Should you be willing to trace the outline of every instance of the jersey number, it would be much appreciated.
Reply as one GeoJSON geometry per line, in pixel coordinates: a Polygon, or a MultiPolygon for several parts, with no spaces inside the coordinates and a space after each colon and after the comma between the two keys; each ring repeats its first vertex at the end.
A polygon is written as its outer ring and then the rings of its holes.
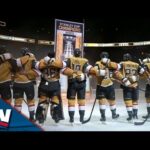
{"type": "Polygon", "coordinates": [[[56,70],[54,69],[49,69],[48,67],[47,72],[47,74],[48,76],[53,78],[53,76],[54,78],[56,74],[56,70]]]}
{"type": "Polygon", "coordinates": [[[72,69],[76,71],[80,71],[81,67],[81,65],[77,64],[72,64],[72,69]]]}
{"type": "Polygon", "coordinates": [[[134,69],[126,69],[125,71],[126,75],[136,75],[137,73],[138,72],[134,69]]]}

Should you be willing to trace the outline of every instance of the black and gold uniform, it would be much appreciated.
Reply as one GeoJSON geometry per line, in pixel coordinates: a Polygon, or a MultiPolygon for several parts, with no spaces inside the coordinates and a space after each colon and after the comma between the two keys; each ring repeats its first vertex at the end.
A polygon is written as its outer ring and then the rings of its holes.
{"type": "Polygon", "coordinates": [[[122,79],[122,77],[121,75],[117,70],[119,66],[117,63],[113,62],[111,62],[109,58],[109,54],[106,52],[102,52],[100,56],[101,58],[101,60],[96,62],[94,68],[99,71],[99,74],[97,76],[97,84],[96,93],[96,97],[99,101],[99,104],[101,117],[100,121],[106,121],[105,111],[106,109],[107,100],[108,100],[112,114],[112,118],[114,119],[119,117],[119,114],[116,114],[116,106],[115,95],[115,91],[112,79],[116,78],[120,80],[122,79]]]}
{"type": "Polygon", "coordinates": [[[50,100],[51,102],[51,112],[52,120],[53,118],[56,123],[58,123],[60,119],[61,121],[63,118],[63,114],[61,96],[60,82],[59,81],[60,77],[60,73],[62,73],[65,75],[71,76],[73,73],[72,69],[66,68],[66,63],[60,60],[58,60],[54,58],[55,56],[54,52],[50,52],[46,57],[35,64],[35,68],[39,69],[40,70],[42,74],[41,77],[41,81],[39,87],[38,93],[39,97],[39,102],[38,107],[36,113],[36,118],[39,122],[40,123],[44,123],[45,119],[46,119],[47,111],[49,104],[50,100]]]}
{"type": "Polygon", "coordinates": [[[16,65],[18,68],[15,73],[14,76],[13,92],[13,96],[15,100],[15,108],[19,111],[21,112],[23,99],[24,99],[24,93],[26,94],[28,107],[30,116],[30,120],[34,121],[35,104],[35,100],[34,98],[35,94],[33,80],[40,75],[40,72],[37,70],[32,68],[32,65],[36,60],[35,56],[29,52],[30,51],[27,48],[23,49],[23,56],[15,60],[16,65]]]}
{"type": "Polygon", "coordinates": [[[127,78],[132,86],[133,87],[123,86],[122,85],[123,91],[123,95],[125,104],[127,109],[128,115],[129,117],[126,119],[129,121],[133,119],[131,118],[137,119],[138,117],[138,105],[139,93],[138,86],[139,74],[140,68],[139,64],[132,61],[131,62],[132,58],[131,56],[128,52],[127,54],[124,54],[123,59],[123,60],[120,64],[120,70],[124,78],[127,78]]]}
{"type": "Polygon", "coordinates": [[[12,80],[12,76],[13,68],[11,62],[12,56],[11,54],[7,52],[6,47],[2,46],[0,48],[0,95],[3,100],[8,103],[11,103],[11,98],[12,98],[10,85],[11,85],[12,80]]]}
{"type": "Polygon", "coordinates": [[[77,97],[79,108],[80,122],[83,122],[84,118],[85,110],[85,101],[86,83],[86,73],[92,74],[95,75],[96,73],[96,72],[92,66],[88,64],[88,60],[80,57],[81,52],[80,49],[75,49],[74,52],[74,57],[68,58],[67,62],[66,60],[67,66],[68,67],[75,71],[77,75],[76,79],[75,77],[74,79],[73,76],[68,77],[68,88],[67,92],[68,104],[68,108],[70,120],[71,123],[74,122],[75,107],[75,103],[76,95],[77,93],[77,97]]]}
{"type": "Polygon", "coordinates": [[[140,71],[140,72],[144,78],[144,79],[148,80],[147,81],[145,92],[145,96],[147,105],[147,115],[145,116],[143,116],[143,118],[148,117],[149,119],[150,115],[150,55],[148,55],[147,58],[146,57],[143,61],[143,65],[140,71]]]}

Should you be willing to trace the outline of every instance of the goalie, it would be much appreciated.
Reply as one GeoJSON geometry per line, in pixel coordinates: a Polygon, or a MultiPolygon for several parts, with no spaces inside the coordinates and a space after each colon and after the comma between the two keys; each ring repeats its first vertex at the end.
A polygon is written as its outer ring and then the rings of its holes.
{"type": "Polygon", "coordinates": [[[55,54],[54,52],[50,52],[46,57],[35,63],[33,67],[40,70],[42,74],[41,79],[41,80],[38,91],[39,101],[38,106],[36,112],[36,120],[41,124],[43,124],[46,119],[48,107],[50,102],[51,102],[51,106],[50,113],[52,117],[52,118],[57,124],[60,120],[64,119],[63,114],[63,110],[61,96],[61,92],[59,80],[60,78],[60,73],[62,73],[65,75],[71,76],[73,74],[73,70],[66,68],[66,63],[60,60],[56,60],[55,58],[55,54]]]}

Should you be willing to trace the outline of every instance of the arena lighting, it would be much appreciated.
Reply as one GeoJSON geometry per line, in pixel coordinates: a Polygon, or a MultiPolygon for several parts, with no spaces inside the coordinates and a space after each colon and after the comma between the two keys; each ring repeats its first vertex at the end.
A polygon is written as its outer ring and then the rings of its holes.
{"type": "Polygon", "coordinates": [[[102,44],[98,44],[98,47],[114,47],[115,46],[114,43],[102,43],[104,44],[100,43],[102,44]]]}
{"type": "Polygon", "coordinates": [[[84,47],[98,47],[99,44],[97,43],[84,43],[84,47]]]}
{"type": "Polygon", "coordinates": [[[11,40],[11,37],[10,36],[0,35],[0,39],[5,40],[11,40]]]}
{"type": "Polygon", "coordinates": [[[17,41],[21,42],[25,42],[28,41],[24,38],[14,37],[10,36],[0,35],[0,39],[7,40],[17,41]]]}
{"type": "Polygon", "coordinates": [[[137,46],[150,45],[150,41],[143,41],[141,42],[130,42],[116,43],[84,43],[84,47],[122,47],[137,46]]]}
{"type": "Polygon", "coordinates": [[[27,39],[27,42],[30,43],[35,43],[35,39],[27,39]]]}
{"type": "Polygon", "coordinates": [[[0,35],[0,39],[4,40],[8,40],[21,42],[34,43],[35,43],[35,40],[33,39],[26,38],[16,37],[3,35],[0,35]]]}
{"type": "MultiPolygon", "coordinates": [[[[84,43],[84,47],[130,47],[137,46],[150,45],[150,41],[141,41],[139,42],[128,42],[112,43],[84,43]]],[[[34,39],[26,38],[16,37],[4,35],[0,35],[0,39],[4,40],[8,40],[22,42],[31,43],[35,43],[36,40],[34,39]]],[[[37,41],[39,45],[54,45],[55,43],[54,41],[40,40],[37,41]]]]}
{"type": "Polygon", "coordinates": [[[11,40],[14,41],[23,42],[27,42],[27,39],[23,38],[16,37],[12,37],[11,40]]]}
{"type": "Polygon", "coordinates": [[[134,46],[146,45],[150,45],[150,41],[145,41],[143,42],[136,42],[135,41],[134,46]]]}
{"type": "Polygon", "coordinates": [[[124,46],[129,46],[129,43],[117,43],[120,45],[117,45],[121,47],[124,46]]]}
{"type": "Polygon", "coordinates": [[[54,45],[54,42],[52,41],[40,40],[38,40],[38,44],[45,45],[54,45]]]}

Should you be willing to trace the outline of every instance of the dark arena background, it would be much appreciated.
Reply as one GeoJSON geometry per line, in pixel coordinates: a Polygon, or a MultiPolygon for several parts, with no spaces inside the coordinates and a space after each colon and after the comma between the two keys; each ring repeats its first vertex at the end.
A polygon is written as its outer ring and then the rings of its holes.
{"type": "MultiPolygon", "coordinates": [[[[100,59],[100,53],[103,51],[108,51],[111,60],[119,63],[123,59],[123,54],[129,52],[132,56],[133,60],[139,63],[138,59],[141,58],[142,59],[146,57],[146,54],[150,53],[150,18],[128,18],[120,19],[92,18],[82,17],[73,19],[68,17],[61,18],[47,17],[40,18],[36,17],[31,18],[23,17],[0,17],[0,45],[6,45],[8,49],[13,55],[15,58],[20,57],[20,50],[22,47],[26,47],[30,48],[35,55],[38,60],[46,56],[48,52],[54,50],[54,27],[55,19],[59,19],[77,22],[83,23],[85,24],[84,37],[84,43],[88,44],[84,48],[84,57],[88,59],[90,64],[93,65],[100,59]],[[96,46],[96,44],[114,44],[114,46],[96,46]],[[138,46],[134,45],[134,42],[140,42],[138,46]]],[[[94,111],[93,117],[90,122],[84,125],[80,125],[78,122],[78,112],[76,112],[77,123],[73,127],[69,125],[68,117],[67,108],[66,92],[62,92],[64,103],[65,105],[64,112],[66,120],[56,126],[48,113],[48,118],[43,127],[46,131],[150,131],[150,122],[148,122],[142,126],[138,127],[134,126],[133,124],[129,124],[126,120],[127,115],[125,106],[123,102],[122,91],[119,84],[115,82],[117,105],[118,103],[117,109],[120,114],[120,118],[116,121],[112,121],[110,111],[108,107],[106,116],[108,117],[107,125],[102,125],[99,120],[100,116],[98,109],[98,103],[94,111]],[[117,124],[118,128],[114,128],[117,124]]],[[[93,103],[95,96],[95,91],[96,83],[94,79],[90,78],[89,89],[87,93],[87,110],[86,117],[88,117],[92,108],[93,103]]],[[[139,120],[142,120],[142,115],[146,114],[146,104],[144,95],[144,91],[140,91],[139,106],[139,120]]],[[[146,81],[140,79],[140,88],[144,90],[146,81]]],[[[28,115],[26,104],[24,104],[24,113],[28,115]]],[[[37,95],[36,95],[36,99],[38,102],[37,95]]]]}
{"type": "MultiPolygon", "coordinates": [[[[150,18],[138,18],[140,19],[134,18],[130,19],[130,18],[119,19],[93,18],[94,19],[88,18],[81,18],[77,19],[69,18],[57,18],[60,19],[78,22],[85,23],[85,37],[84,39],[85,43],[111,43],[128,42],[132,42],[149,41],[150,37],[149,30],[150,22],[150,18]]],[[[19,56],[19,49],[22,47],[29,47],[35,54],[37,58],[45,56],[49,50],[53,50],[51,43],[47,44],[42,44],[38,43],[38,40],[54,41],[54,28],[55,18],[49,17],[39,17],[41,18],[35,17],[31,18],[23,17],[22,18],[16,17],[1,17],[1,22],[6,22],[6,26],[0,26],[0,35],[6,35],[15,37],[19,37],[33,39],[36,41],[34,43],[28,44],[31,42],[16,42],[12,40],[2,40],[0,37],[0,44],[8,45],[7,46],[11,52],[15,51],[14,56],[17,57],[19,56]]],[[[99,55],[102,51],[106,51],[110,53],[110,58],[117,62],[122,61],[122,55],[127,52],[131,53],[136,62],[140,56],[140,58],[146,57],[144,55],[149,52],[150,45],[143,46],[144,44],[140,46],[135,46],[127,47],[129,46],[115,47],[84,47],[84,56],[89,59],[90,64],[94,64],[96,60],[99,60],[99,55]]]]}

